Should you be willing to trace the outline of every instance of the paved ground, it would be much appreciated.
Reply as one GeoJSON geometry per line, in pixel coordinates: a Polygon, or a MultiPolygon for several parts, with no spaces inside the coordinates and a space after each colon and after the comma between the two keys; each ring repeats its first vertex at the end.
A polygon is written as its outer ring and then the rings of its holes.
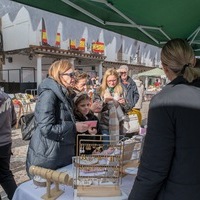
{"type": "MultiPolygon", "coordinates": [[[[26,156],[28,145],[29,142],[23,141],[21,138],[21,133],[20,129],[14,129],[13,132],[12,136],[13,142],[12,149],[13,155],[11,158],[11,170],[13,171],[14,177],[18,185],[30,179],[28,177],[26,174],[25,167],[26,156]]],[[[143,102],[143,107],[141,111],[142,113],[142,118],[145,120],[147,117],[149,105],[149,102],[143,102]]],[[[6,195],[0,185],[0,193],[2,197],[2,200],[7,200],[6,195]]]]}

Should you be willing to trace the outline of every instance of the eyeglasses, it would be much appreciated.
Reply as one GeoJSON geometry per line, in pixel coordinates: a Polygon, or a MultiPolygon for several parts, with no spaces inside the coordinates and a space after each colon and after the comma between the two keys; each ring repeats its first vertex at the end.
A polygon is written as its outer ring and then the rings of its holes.
{"type": "Polygon", "coordinates": [[[121,76],[123,74],[127,74],[127,72],[120,72],[121,76]]]}
{"type": "Polygon", "coordinates": [[[107,80],[108,83],[115,82],[117,82],[117,79],[113,80],[107,80]]]}
{"type": "Polygon", "coordinates": [[[75,77],[75,72],[70,72],[72,73],[63,73],[60,75],[66,75],[72,78],[75,77]]]}

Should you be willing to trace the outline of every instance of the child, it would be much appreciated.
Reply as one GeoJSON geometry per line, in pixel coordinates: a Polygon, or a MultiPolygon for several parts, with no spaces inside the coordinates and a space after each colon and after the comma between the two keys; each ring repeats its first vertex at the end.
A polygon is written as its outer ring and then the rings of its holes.
{"type": "MultiPolygon", "coordinates": [[[[94,136],[97,135],[102,135],[99,124],[99,120],[98,119],[90,110],[90,105],[91,101],[90,98],[87,93],[83,92],[80,93],[75,96],[74,101],[74,113],[76,120],[77,121],[82,122],[97,121],[96,126],[91,125],[93,126],[88,125],[88,129],[86,132],[82,133],[77,132],[77,136],[79,134],[85,135],[78,138],[80,139],[93,140],[98,140],[100,141],[96,141],[86,142],[90,144],[97,144],[101,143],[100,140],[101,139],[100,136],[94,136]],[[91,135],[93,136],[88,136],[87,138],[87,135],[91,135]]],[[[81,153],[87,154],[91,154],[95,149],[96,148],[95,145],[86,145],[86,146],[83,150],[80,146],[79,152],[81,153]],[[81,149],[81,152],[80,151],[81,149]]],[[[77,151],[76,154],[78,153],[77,151]]]]}

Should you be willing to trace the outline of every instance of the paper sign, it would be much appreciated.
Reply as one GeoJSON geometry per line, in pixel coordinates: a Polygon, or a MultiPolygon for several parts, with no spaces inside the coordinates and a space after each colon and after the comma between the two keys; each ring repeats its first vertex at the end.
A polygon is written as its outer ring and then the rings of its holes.
{"type": "Polygon", "coordinates": [[[85,123],[90,127],[96,127],[97,125],[97,121],[87,121],[83,122],[85,123]]]}

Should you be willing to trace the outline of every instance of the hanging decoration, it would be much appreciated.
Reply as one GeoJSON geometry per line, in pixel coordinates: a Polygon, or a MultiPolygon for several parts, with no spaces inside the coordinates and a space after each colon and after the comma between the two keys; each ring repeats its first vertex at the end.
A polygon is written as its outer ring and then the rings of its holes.
{"type": "Polygon", "coordinates": [[[47,33],[45,29],[43,29],[42,32],[42,45],[48,45],[47,37],[47,33]]]}
{"type": "Polygon", "coordinates": [[[79,45],[78,50],[83,51],[85,51],[85,38],[81,38],[80,41],[79,45]]]}
{"type": "Polygon", "coordinates": [[[60,33],[57,33],[56,36],[56,41],[55,46],[59,48],[60,48],[60,45],[61,37],[60,33]]]}
{"type": "MultiPolygon", "coordinates": [[[[104,48],[108,46],[109,44],[114,43],[115,47],[115,52],[118,52],[122,44],[122,38],[125,38],[124,46],[124,50],[134,55],[138,45],[137,44],[135,49],[134,45],[137,41],[113,32],[99,28],[93,25],[89,24],[73,19],[67,17],[61,16],[42,10],[11,1],[5,0],[0,0],[0,18],[7,14],[12,22],[14,22],[16,18],[19,11],[23,9],[27,10],[29,15],[33,31],[37,31],[42,18],[45,22],[46,27],[43,27],[42,30],[46,30],[43,35],[44,36],[41,40],[41,45],[53,46],[57,46],[56,38],[57,38],[58,25],[61,23],[62,27],[62,41],[68,40],[68,38],[72,38],[74,40],[79,40],[83,35],[84,30],[87,29],[88,33],[86,39],[88,44],[92,44],[92,41],[96,41],[102,38],[99,38],[100,33],[102,30],[104,45],[95,43],[91,49],[94,53],[104,54],[104,48]]],[[[143,51],[144,51],[143,55],[145,58],[148,54],[151,60],[156,57],[159,61],[160,48],[148,44],[146,47],[144,43],[143,51]]],[[[73,45],[74,42],[72,42],[70,49],[77,49],[76,45],[73,45]]]]}
{"type": "Polygon", "coordinates": [[[70,38],[70,43],[69,48],[73,50],[76,49],[76,40],[71,40],[70,38]]]}
{"type": "Polygon", "coordinates": [[[98,42],[93,42],[92,45],[92,52],[95,53],[104,54],[104,44],[105,43],[101,42],[96,41],[98,42]]]}

